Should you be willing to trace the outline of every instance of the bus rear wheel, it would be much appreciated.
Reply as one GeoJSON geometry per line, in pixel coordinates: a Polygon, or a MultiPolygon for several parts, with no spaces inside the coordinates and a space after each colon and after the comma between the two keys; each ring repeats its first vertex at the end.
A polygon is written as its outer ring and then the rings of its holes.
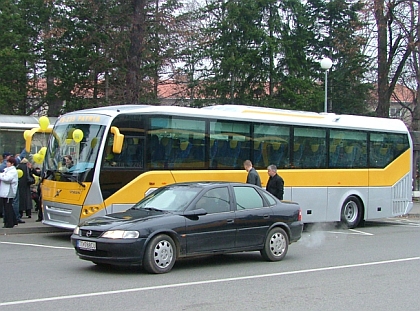
{"type": "Polygon", "coordinates": [[[363,211],[362,204],[360,200],[360,199],[355,196],[349,196],[344,202],[341,211],[341,223],[346,227],[349,229],[356,228],[359,224],[360,223],[363,216],[363,211]]]}

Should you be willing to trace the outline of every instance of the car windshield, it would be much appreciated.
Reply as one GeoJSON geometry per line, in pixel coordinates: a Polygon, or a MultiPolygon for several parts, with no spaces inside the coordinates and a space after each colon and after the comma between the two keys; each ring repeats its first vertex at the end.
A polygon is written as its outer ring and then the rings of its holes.
{"type": "Polygon", "coordinates": [[[201,188],[197,188],[181,186],[182,187],[169,187],[157,190],[142,200],[132,207],[132,209],[149,209],[165,211],[173,212],[177,212],[184,211],[189,204],[196,196],[201,190],[201,188]]]}

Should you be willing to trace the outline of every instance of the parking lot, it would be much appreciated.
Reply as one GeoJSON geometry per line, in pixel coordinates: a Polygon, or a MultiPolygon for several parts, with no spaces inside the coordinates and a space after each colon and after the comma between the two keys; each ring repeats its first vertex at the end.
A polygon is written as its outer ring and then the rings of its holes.
{"type": "Polygon", "coordinates": [[[3,287],[0,299],[0,307],[5,310],[58,310],[72,310],[94,305],[101,305],[101,310],[114,310],[119,307],[128,310],[150,309],[162,310],[215,310],[227,305],[234,310],[278,310],[280,301],[282,308],[298,310],[328,310],[347,309],[357,301],[357,310],[371,310],[373,306],[386,310],[398,308],[413,310],[418,307],[418,297],[413,294],[420,285],[420,217],[410,216],[367,222],[364,227],[351,230],[342,229],[332,224],[315,225],[303,233],[302,239],[290,246],[288,256],[281,262],[269,263],[262,260],[259,252],[233,254],[221,256],[210,256],[182,260],[176,263],[171,273],[157,276],[146,273],[142,269],[126,268],[100,267],[77,258],[69,242],[70,233],[48,233],[0,235],[0,248],[3,267],[0,271],[0,278],[8,283],[3,287]]]}

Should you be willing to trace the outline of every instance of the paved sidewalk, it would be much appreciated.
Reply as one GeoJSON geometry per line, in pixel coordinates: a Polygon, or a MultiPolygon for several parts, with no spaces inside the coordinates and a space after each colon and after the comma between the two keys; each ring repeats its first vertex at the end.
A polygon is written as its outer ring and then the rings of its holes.
{"type": "MultiPolygon", "coordinates": [[[[13,228],[1,228],[4,225],[1,223],[0,230],[0,235],[20,234],[41,233],[48,233],[67,232],[71,233],[71,231],[63,229],[53,227],[42,224],[42,222],[36,222],[37,217],[37,213],[32,209],[32,217],[28,218],[24,215],[22,219],[26,223],[19,224],[13,228]]],[[[1,222],[3,221],[4,220],[0,218],[1,222]]]]}
{"type": "MultiPolygon", "coordinates": [[[[22,218],[25,222],[24,224],[20,224],[12,228],[3,228],[1,223],[0,230],[0,235],[22,234],[41,233],[51,233],[66,232],[71,233],[71,231],[69,230],[57,228],[45,225],[40,222],[36,222],[37,216],[37,212],[33,211],[33,215],[30,219],[25,216],[22,218]]],[[[409,214],[404,217],[420,218],[420,198],[413,198],[413,207],[409,214]]]]}

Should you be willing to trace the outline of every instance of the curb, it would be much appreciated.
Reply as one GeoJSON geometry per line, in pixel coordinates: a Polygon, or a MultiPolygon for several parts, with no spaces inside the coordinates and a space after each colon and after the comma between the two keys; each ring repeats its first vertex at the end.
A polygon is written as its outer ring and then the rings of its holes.
{"type": "Polygon", "coordinates": [[[18,227],[10,228],[0,228],[0,235],[9,235],[28,234],[49,233],[69,233],[69,235],[72,231],[67,230],[59,228],[52,227],[44,225],[43,227],[38,227],[26,228],[22,226],[19,229],[19,225],[18,227]]]}

